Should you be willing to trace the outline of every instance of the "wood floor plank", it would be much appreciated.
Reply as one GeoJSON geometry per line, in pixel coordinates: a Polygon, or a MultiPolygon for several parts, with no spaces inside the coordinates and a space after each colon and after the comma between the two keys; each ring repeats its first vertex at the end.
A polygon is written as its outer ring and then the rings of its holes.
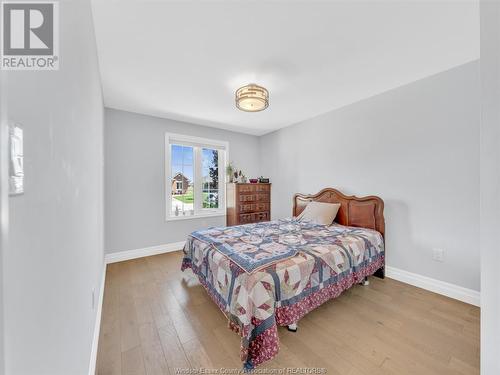
{"type": "MultiPolygon", "coordinates": [[[[263,364],[262,369],[324,367],[330,375],[469,375],[479,374],[479,308],[390,279],[383,280],[372,278],[370,286],[356,286],[345,292],[338,298],[323,305],[302,319],[297,333],[288,332],[284,327],[279,327],[280,352],[276,358],[263,364]]],[[[199,368],[212,369],[241,369],[240,354],[240,337],[227,329],[227,319],[212,301],[191,271],[180,272],[182,252],[174,252],[108,265],[107,270],[97,364],[97,375],[175,375],[179,369],[199,368]]]]}
{"type": "Polygon", "coordinates": [[[120,293],[120,309],[119,313],[120,319],[121,347],[121,351],[124,352],[136,347],[140,345],[140,340],[138,326],[138,320],[133,300],[129,293],[120,293]],[[124,301],[128,296],[129,300],[124,301]]]}
{"type": "Polygon", "coordinates": [[[144,364],[141,346],[136,347],[132,348],[122,352],[122,375],[146,375],[144,364]]]}
{"type": "Polygon", "coordinates": [[[184,349],[177,335],[177,333],[173,326],[174,325],[164,325],[166,326],[159,327],[158,331],[161,343],[168,365],[170,369],[183,368],[190,368],[189,362],[184,351],[184,349]]]}
{"type": "Polygon", "coordinates": [[[162,300],[167,312],[172,320],[174,326],[179,338],[182,343],[189,341],[196,338],[197,334],[190,321],[179,304],[173,293],[170,289],[166,283],[159,286],[162,300]]]}
{"type": "Polygon", "coordinates": [[[195,338],[182,344],[191,368],[215,368],[214,364],[207,353],[205,349],[198,339],[195,338]]]}
{"type": "Polygon", "coordinates": [[[119,285],[117,282],[118,274],[116,273],[117,267],[108,267],[108,276],[106,279],[102,312],[100,332],[99,343],[99,353],[105,353],[105,355],[97,355],[96,372],[101,375],[119,375],[122,373],[121,368],[121,335],[119,313],[119,285]]]}
{"type": "Polygon", "coordinates": [[[147,375],[170,375],[170,373],[158,332],[155,327],[154,323],[144,323],[139,326],[139,332],[141,340],[141,345],[144,361],[145,370],[147,375]]]}

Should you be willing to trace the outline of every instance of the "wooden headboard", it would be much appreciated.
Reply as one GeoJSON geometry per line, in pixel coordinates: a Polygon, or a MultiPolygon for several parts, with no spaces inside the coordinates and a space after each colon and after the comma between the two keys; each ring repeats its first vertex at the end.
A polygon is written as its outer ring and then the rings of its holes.
{"type": "Polygon", "coordinates": [[[383,200],[376,196],[368,196],[364,197],[348,196],[333,188],[325,188],[318,193],[313,195],[300,194],[300,193],[294,195],[293,216],[298,216],[305,208],[308,202],[315,201],[329,203],[340,203],[341,205],[334,221],[342,225],[375,229],[385,237],[384,204],[383,200]]]}

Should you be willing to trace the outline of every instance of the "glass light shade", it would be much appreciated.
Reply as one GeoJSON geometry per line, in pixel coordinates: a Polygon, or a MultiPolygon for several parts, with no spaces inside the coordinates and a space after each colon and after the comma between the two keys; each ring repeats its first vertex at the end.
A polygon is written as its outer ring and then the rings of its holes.
{"type": "Polygon", "coordinates": [[[269,104],[269,95],[268,90],[263,87],[259,86],[255,84],[249,84],[238,89],[235,94],[236,98],[236,105],[238,109],[249,112],[254,112],[261,111],[267,108],[269,104]]]}

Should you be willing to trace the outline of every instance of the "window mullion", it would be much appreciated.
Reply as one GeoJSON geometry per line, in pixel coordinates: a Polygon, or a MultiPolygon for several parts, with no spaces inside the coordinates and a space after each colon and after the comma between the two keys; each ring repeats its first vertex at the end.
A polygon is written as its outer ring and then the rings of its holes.
{"type": "Polygon", "coordinates": [[[218,195],[219,199],[218,210],[222,210],[225,209],[225,185],[226,187],[225,174],[226,163],[225,156],[225,152],[218,150],[218,184],[219,182],[218,189],[218,195]]]}

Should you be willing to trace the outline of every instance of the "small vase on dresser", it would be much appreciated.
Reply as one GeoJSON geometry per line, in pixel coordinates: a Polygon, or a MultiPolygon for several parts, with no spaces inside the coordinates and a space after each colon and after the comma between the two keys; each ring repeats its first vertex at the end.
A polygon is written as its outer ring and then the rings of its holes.
{"type": "Polygon", "coordinates": [[[271,183],[228,183],[226,189],[226,199],[227,221],[227,226],[246,224],[265,221],[269,221],[271,218],[270,212],[271,208],[271,183]]]}

